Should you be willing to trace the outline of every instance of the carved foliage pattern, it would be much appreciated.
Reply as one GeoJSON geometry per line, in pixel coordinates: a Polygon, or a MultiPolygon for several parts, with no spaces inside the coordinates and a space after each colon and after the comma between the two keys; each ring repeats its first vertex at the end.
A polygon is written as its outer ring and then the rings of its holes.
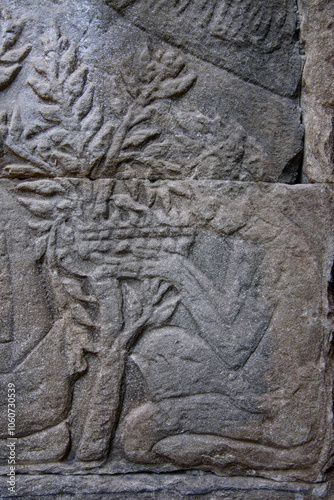
{"type": "MultiPolygon", "coordinates": [[[[176,0],[172,4],[167,0],[151,0],[144,3],[147,10],[155,14],[160,11],[170,12],[170,16],[176,19],[178,24],[193,18],[198,22],[197,26],[201,29],[205,28],[212,36],[226,40],[231,40],[235,43],[245,45],[252,44],[260,48],[269,52],[278,48],[282,43],[284,37],[291,29],[287,20],[287,0],[277,2],[276,0],[269,3],[264,0],[243,0],[239,1],[229,0],[176,0]],[[197,20],[195,16],[191,15],[193,10],[201,13],[197,20]],[[267,45],[264,49],[264,41],[267,45]]],[[[105,0],[117,9],[123,10],[137,3],[142,5],[142,0],[105,0]]]]}
{"type": "Polygon", "coordinates": [[[23,124],[18,107],[14,112],[8,130],[8,135],[6,141],[8,147],[19,156],[31,161],[36,165],[29,167],[8,166],[7,170],[9,174],[44,175],[52,176],[63,175],[87,175],[93,166],[102,156],[106,140],[111,132],[111,124],[104,121],[101,109],[94,102],[94,85],[88,82],[88,76],[89,70],[87,66],[79,63],[76,46],[65,37],[61,36],[59,29],[55,27],[41,39],[43,48],[42,56],[33,58],[34,74],[29,77],[28,83],[38,99],[37,118],[28,124],[23,124]]]}
{"type": "Polygon", "coordinates": [[[87,367],[85,353],[90,352],[98,357],[101,373],[108,373],[110,378],[108,384],[102,375],[95,382],[94,403],[89,410],[88,417],[78,455],[83,460],[103,457],[107,453],[112,431],[116,425],[121,403],[120,385],[124,374],[126,356],[144,328],[162,326],[172,317],[180,300],[180,295],[169,281],[153,274],[149,276],[140,276],[141,263],[153,255],[157,258],[172,252],[185,252],[192,239],[192,230],[160,226],[161,219],[169,217],[170,207],[160,206],[161,217],[152,213],[150,206],[160,200],[159,189],[154,193],[139,200],[139,192],[136,184],[125,193],[113,193],[114,184],[96,181],[94,183],[62,179],[52,180],[27,181],[18,185],[19,200],[35,217],[29,225],[36,233],[36,258],[44,268],[55,302],[58,317],[57,321],[63,324],[69,373],[76,376],[86,371],[87,367]],[[96,440],[101,433],[101,438],[98,449],[94,451],[96,440]]]}
{"type": "Polygon", "coordinates": [[[19,45],[16,49],[16,45],[19,39],[24,26],[24,20],[16,21],[13,19],[9,10],[7,9],[2,9],[1,12],[1,24],[2,22],[0,40],[0,90],[3,90],[11,83],[22,68],[22,62],[28,55],[31,49],[31,45],[27,44],[19,45]]]}
{"type": "MultiPolygon", "coordinates": [[[[108,279],[125,263],[130,259],[131,265],[138,266],[140,257],[140,251],[146,252],[146,257],[152,254],[157,255],[158,248],[161,244],[158,237],[166,233],[165,238],[166,251],[174,246],[174,251],[182,251],[182,247],[189,241],[189,236],[182,234],[182,230],[176,228],[173,242],[168,238],[169,230],[158,230],[159,221],[169,218],[170,207],[168,203],[161,206],[160,215],[153,215],[149,207],[170,192],[184,195],[181,191],[165,188],[159,195],[159,187],[147,196],[145,204],[137,199],[136,187],[127,194],[113,194],[113,182],[101,184],[97,182],[92,184],[59,179],[55,180],[41,180],[25,182],[18,185],[19,200],[36,218],[28,224],[36,233],[35,251],[37,261],[46,263],[49,278],[55,291],[55,297],[59,314],[65,314],[70,324],[69,331],[72,336],[75,331],[77,337],[83,336],[86,349],[96,349],[87,341],[90,329],[106,328],[102,319],[99,320],[96,308],[99,303],[98,282],[108,279]],[[145,240],[148,247],[136,250],[136,244],[145,246],[145,240]],[[156,232],[149,237],[149,232],[152,225],[156,232]]],[[[146,289],[132,289],[130,284],[125,283],[123,289],[126,339],[125,344],[130,341],[131,336],[139,329],[150,324],[158,325],[163,323],[172,315],[179,300],[177,296],[169,296],[170,287],[158,280],[143,280],[142,286],[146,289]]],[[[124,276],[136,278],[136,270],[129,269],[124,276]]],[[[79,370],[78,366],[74,366],[73,370],[79,370]]],[[[72,346],[77,343],[68,342],[72,346]]]]}
{"type": "Polygon", "coordinates": [[[189,91],[196,81],[196,75],[188,66],[183,58],[173,50],[159,50],[155,52],[145,45],[136,55],[125,61],[118,76],[114,75],[115,89],[109,100],[111,116],[107,121],[96,99],[96,89],[90,78],[89,68],[80,61],[77,47],[62,35],[58,27],[54,26],[41,40],[42,52],[40,56],[32,58],[33,69],[27,81],[37,101],[33,117],[23,117],[18,104],[12,114],[5,112],[2,117],[1,133],[6,146],[20,161],[5,166],[4,173],[10,177],[49,177],[64,176],[97,178],[101,177],[140,178],[149,178],[153,180],[166,177],[173,178],[226,178],[242,180],[253,180],[258,174],[270,169],[270,161],[265,152],[237,123],[225,123],[218,115],[212,118],[204,115],[197,110],[189,111],[175,110],[172,105],[174,101],[189,91]],[[29,163],[21,163],[22,159],[29,163]]]}
{"type": "MultiPolygon", "coordinates": [[[[36,258],[43,268],[54,298],[57,315],[56,323],[63,325],[69,374],[77,376],[88,370],[85,353],[89,352],[98,357],[99,373],[95,382],[93,401],[89,409],[77,455],[82,461],[106,458],[121,410],[121,387],[127,358],[135,342],[146,329],[155,329],[168,325],[180,302],[188,309],[209,349],[223,361],[224,365],[234,369],[243,366],[262,338],[267,322],[260,305],[256,315],[250,311],[248,297],[241,301],[241,279],[233,291],[236,295],[233,300],[222,295],[208,278],[187,259],[195,234],[187,217],[187,211],[177,209],[178,203],[192,197],[191,188],[173,183],[154,186],[140,182],[124,183],[122,189],[116,188],[114,181],[86,181],[60,178],[21,182],[17,187],[19,201],[35,216],[28,225],[36,234],[36,258]],[[238,346],[240,334],[246,347],[242,352],[238,346]],[[245,336],[244,324],[246,320],[252,327],[245,336]],[[219,312],[218,305],[222,301],[226,310],[219,312]],[[220,336],[222,327],[226,336],[220,336]]],[[[249,287],[255,278],[253,270],[247,278],[249,287]]]]}
{"type": "Polygon", "coordinates": [[[33,58],[34,74],[27,81],[38,100],[38,119],[29,124],[23,123],[19,109],[15,109],[5,134],[5,143],[16,155],[31,162],[30,165],[15,164],[6,166],[5,171],[11,177],[50,176],[89,176],[114,175],[121,163],[136,156],[135,151],[159,135],[159,128],[150,126],[150,120],[156,111],[154,104],[165,99],[178,97],[188,90],[197,78],[193,73],[185,70],[185,62],[171,51],[160,51],[153,55],[147,48],[142,51],[137,61],[136,74],[132,75],[130,70],[123,72],[123,81],[129,98],[122,119],[105,122],[101,110],[94,102],[94,85],[88,82],[89,70],[87,66],[78,62],[77,48],[61,35],[60,30],[56,27],[42,39],[43,56],[33,58]]]}

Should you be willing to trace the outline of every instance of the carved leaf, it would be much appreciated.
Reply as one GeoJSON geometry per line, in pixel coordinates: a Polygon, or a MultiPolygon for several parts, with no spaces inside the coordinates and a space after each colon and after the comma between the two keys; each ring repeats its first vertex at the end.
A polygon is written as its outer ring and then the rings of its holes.
{"type": "Polygon", "coordinates": [[[132,122],[132,127],[133,127],[138,124],[151,118],[156,111],[156,107],[152,105],[150,106],[146,106],[143,110],[142,112],[137,114],[132,122]]]}
{"type": "Polygon", "coordinates": [[[43,218],[51,217],[57,201],[51,199],[49,200],[37,200],[34,198],[28,198],[18,197],[19,201],[33,214],[38,217],[45,217],[43,218]]]}
{"type": "Polygon", "coordinates": [[[43,118],[48,121],[59,124],[62,120],[62,115],[59,106],[55,105],[43,105],[39,107],[39,111],[43,118]]]}
{"type": "Polygon", "coordinates": [[[46,78],[48,75],[48,69],[47,64],[45,59],[41,57],[35,57],[33,60],[33,65],[36,72],[46,78]]]}
{"type": "Polygon", "coordinates": [[[39,135],[47,130],[51,127],[53,126],[52,122],[47,121],[43,122],[35,120],[33,120],[25,127],[24,132],[22,139],[26,139],[25,140],[33,138],[34,136],[38,134],[39,135]]]}
{"type": "Polygon", "coordinates": [[[149,140],[154,138],[158,136],[161,132],[157,129],[151,128],[152,129],[147,129],[135,131],[133,134],[126,138],[126,139],[123,144],[123,148],[126,148],[134,146],[134,147],[142,145],[149,140]]]}
{"type": "Polygon", "coordinates": [[[87,66],[81,66],[75,71],[73,73],[67,80],[65,86],[66,91],[73,96],[76,97],[80,96],[82,93],[86,84],[87,76],[89,71],[87,66]]]}
{"type": "Polygon", "coordinates": [[[105,150],[110,143],[112,135],[114,130],[114,126],[109,122],[106,122],[101,128],[90,143],[89,148],[92,151],[96,151],[105,150]]]}
{"type": "Polygon", "coordinates": [[[79,98],[74,106],[74,112],[80,122],[88,113],[89,113],[92,108],[93,103],[94,89],[93,85],[90,85],[85,91],[81,97],[79,98]]]}
{"type": "Polygon", "coordinates": [[[99,108],[95,108],[82,121],[82,131],[90,133],[94,135],[100,130],[102,125],[103,125],[103,117],[100,109],[99,108]]]}
{"type": "Polygon", "coordinates": [[[17,186],[17,190],[24,192],[32,192],[36,193],[40,195],[49,196],[57,194],[64,194],[65,190],[58,182],[49,180],[38,180],[40,181],[25,182],[17,186]]]}
{"type": "Polygon", "coordinates": [[[174,80],[170,78],[167,79],[162,82],[160,87],[158,91],[153,94],[155,98],[168,98],[177,97],[183,94],[189,90],[196,80],[197,78],[196,74],[191,73],[178,78],[174,80]]]}
{"type": "Polygon", "coordinates": [[[0,59],[0,63],[15,63],[20,62],[27,57],[31,49],[31,45],[26,45],[18,49],[13,49],[6,52],[0,59]]]}
{"type": "Polygon", "coordinates": [[[12,21],[7,10],[8,15],[7,19],[5,23],[1,38],[1,53],[2,55],[17,42],[22,30],[23,26],[12,21]]]}
{"type": "Polygon", "coordinates": [[[47,232],[51,229],[52,225],[52,222],[48,221],[39,221],[37,222],[33,220],[32,220],[28,222],[28,227],[38,233],[43,233],[47,232]]]}
{"type": "Polygon", "coordinates": [[[45,171],[44,171],[36,166],[29,164],[11,164],[4,167],[4,172],[8,177],[19,178],[42,177],[46,175],[45,171]]]}
{"type": "Polygon", "coordinates": [[[8,9],[3,9],[1,18],[3,18],[0,42],[0,90],[4,89],[11,83],[22,68],[21,62],[27,57],[31,49],[31,45],[27,44],[16,49],[12,48],[18,40],[23,29],[24,23],[14,21],[8,9]]]}
{"type": "Polygon", "coordinates": [[[35,78],[31,78],[28,82],[32,89],[37,95],[40,98],[44,100],[50,100],[54,102],[56,102],[51,88],[51,84],[46,81],[39,79],[35,78]]]}
{"type": "MultiPolygon", "coordinates": [[[[69,48],[65,51],[61,57],[59,65],[59,78],[63,81],[72,73],[74,72],[76,67],[77,61],[77,51],[76,46],[72,43],[69,48]]],[[[83,68],[80,70],[85,69],[87,76],[88,68],[83,68]]]]}
{"type": "Polygon", "coordinates": [[[59,150],[55,149],[52,153],[51,157],[52,163],[56,163],[58,166],[58,163],[63,173],[75,174],[79,172],[80,170],[80,164],[79,164],[75,155],[71,155],[67,153],[65,153],[59,150]]]}
{"type": "Polygon", "coordinates": [[[9,67],[4,67],[0,66],[0,90],[2,90],[6,88],[14,79],[20,70],[22,66],[19,64],[15,64],[9,67]]]}

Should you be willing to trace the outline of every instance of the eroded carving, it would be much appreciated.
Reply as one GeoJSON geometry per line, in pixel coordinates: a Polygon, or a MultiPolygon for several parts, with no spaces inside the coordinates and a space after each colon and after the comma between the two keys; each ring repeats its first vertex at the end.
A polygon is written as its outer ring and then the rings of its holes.
{"type": "Polygon", "coordinates": [[[276,166],[263,147],[235,121],[224,120],[218,115],[210,118],[196,109],[190,110],[175,108],[173,102],[190,91],[195,84],[197,76],[188,66],[182,56],[172,50],[162,50],[154,51],[147,45],[128,60],[124,61],[119,75],[114,75],[114,89],[110,96],[111,119],[106,120],[103,113],[94,96],[94,83],[89,82],[89,67],[79,62],[77,47],[61,34],[59,28],[55,27],[42,38],[43,56],[33,58],[34,71],[27,81],[37,99],[37,117],[28,121],[22,118],[18,105],[2,128],[5,144],[20,161],[5,166],[4,173],[10,177],[44,177],[67,176],[97,178],[103,177],[160,179],[165,178],[203,178],[220,179],[255,180],[259,177],[271,181],[276,166]],[[18,163],[23,159],[30,163],[18,163]]]}
{"type": "Polygon", "coordinates": [[[28,55],[31,49],[31,45],[29,44],[20,45],[19,47],[15,47],[19,39],[24,26],[24,21],[22,20],[18,21],[14,20],[9,9],[4,8],[0,6],[1,24],[2,22],[0,40],[0,90],[3,90],[11,83],[22,68],[22,62],[28,55]]]}
{"type": "Polygon", "coordinates": [[[22,123],[19,107],[15,109],[9,124],[5,143],[18,157],[31,161],[32,165],[16,165],[8,166],[7,170],[10,175],[29,176],[87,175],[95,164],[103,156],[106,139],[111,133],[112,125],[108,122],[104,123],[102,111],[94,102],[94,85],[87,81],[89,71],[88,67],[78,61],[77,47],[61,34],[58,28],[54,27],[41,39],[42,47],[42,55],[33,59],[34,73],[28,78],[28,83],[38,100],[37,119],[32,120],[28,123],[22,123]]]}
{"type": "MultiPolygon", "coordinates": [[[[169,325],[181,305],[193,323],[193,329],[186,335],[198,335],[209,354],[221,364],[226,373],[239,369],[246,363],[263,336],[267,323],[265,306],[255,306],[257,281],[255,261],[259,258],[256,248],[249,248],[247,256],[238,242],[234,245],[232,265],[226,267],[225,280],[234,286],[226,290],[221,284],[220,289],[189,259],[196,232],[188,225],[187,214],[177,210],[174,205],[177,198],[189,198],[191,191],[174,185],[151,187],[145,184],[125,184],[121,192],[114,188],[113,181],[48,180],[26,181],[18,185],[19,200],[36,217],[29,224],[36,234],[36,259],[44,269],[43,274],[49,285],[56,313],[55,322],[48,336],[63,338],[67,362],[65,379],[76,378],[89,370],[85,353],[92,353],[98,359],[98,368],[90,405],[76,456],[83,461],[99,460],[108,456],[110,444],[116,429],[122,408],[122,386],[128,357],[137,341],[145,332],[149,332],[148,342],[165,330],[172,335],[173,331],[169,325]],[[236,280],[232,277],[242,262],[243,271],[239,269],[240,277],[236,280]]],[[[233,389],[225,389],[223,398],[233,398],[233,389]]],[[[180,329],[180,338],[187,333],[180,329]]]]}
{"type": "Polygon", "coordinates": [[[122,77],[128,97],[121,112],[122,118],[113,122],[109,121],[105,123],[100,109],[94,105],[94,84],[87,84],[88,67],[77,62],[77,48],[59,33],[59,29],[55,28],[42,39],[43,49],[43,57],[33,59],[35,74],[28,82],[39,101],[38,108],[39,120],[23,125],[19,109],[15,109],[8,128],[6,145],[21,158],[32,161],[34,165],[8,165],[5,170],[11,176],[41,176],[78,175],[82,177],[107,175],[114,176],[117,172],[119,165],[133,159],[137,159],[136,150],[143,145],[160,134],[158,126],[150,126],[151,118],[157,110],[154,105],[165,99],[176,98],[191,88],[196,78],[193,73],[185,70],[185,63],[182,58],[171,51],[162,51],[152,54],[147,48],[139,54],[134,74],[132,66],[125,66],[122,77]]]}
{"type": "MultiPolygon", "coordinates": [[[[232,0],[121,1],[90,2],[91,13],[74,13],[83,2],[54,2],[50,23],[45,2],[36,2],[42,13],[32,14],[31,1],[19,11],[29,11],[28,40],[37,40],[21,79],[25,78],[21,93],[15,94],[16,84],[8,87],[32,47],[17,45],[22,27],[6,14],[0,56],[0,90],[4,88],[0,130],[6,149],[1,158],[1,174],[11,178],[0,181],[0,207],[5,215],[0,234],[0,386],[14,381],[18,397],[16,431],[19,467],[25,472],[57,472],[76,475],[93,468],[95,475],[199,469],[220,474],[259,475],[273,479],[319,481],[331,457],[330,384],[323,361],[329,343],[322,319],[328,299],[328,323],[332,323],[332,283],[319,282],[332,264],[331,189],[327,186],[285,186],[275,181],[294,182],[302,143],[296,94],[300,67],[296,35],[295,1],[232,0]],[[221,179],[270,182],[213,182],[221,179]],[[72,8],[73,20],[65,11],[72,8]]],[[[0,461],[7,467],[7,428],[6,399],[0,399],[0,461]]]]}
{"type": "MultiPolygon", "coordinates": [[[[197,468],[219,472],[250,471],[278,478],[289,474],[291,459],[296,465],[292,473],[304,478],[318,474],[329,451],[319,437],[326,423],[325,407],[328,395],[320,390],[324,376],[319,363],[319,325],[312,320],[319,306],[320,294],[310,295],[311,286],[319,271],[318,242],[308,240],[308,222],[301,213],[298,232],[289,217],[295,203],[309,211],[320,191],[305,187],[292,190],[285,187],[239,183],[116,181],[55,178],[19,182],[1,181],[9,190],[3,200],[14,191],[16,209],[29,227],[25,230],[29,255],[35,242],[35,265],[48,302],[43,309],[51,311],[52,322],[35,343],[26,344],[25,353],[15,351],[24,339],[16,327],[14,340],[3,345],[13,346],[13,362],[3,363],[2,381],[15,379],[18,394],[25,394],[18,401],[17,439],[20,444],[20,463],[31,469],[50,470],[78,471],[82,468],[98,467],[97,472],[133,471],[144,466],[158,472],[166,468],[197,468]],[[285,331],[292,322],[296,326],[287,339],[285,331]],[[294,363],[296,353],[304,360],[302,367],[294,363]],[[310,406],[315,409],[311,414],[299,411],[310,406]],[[276,299],[275,287],[285,291],[276,299]],[[290,253],[281,253],[284,242],[290,253]],[[29,406],[29,414],[23,411],[22,404],[29,406]],[[288,340],[288,350],[281,354],[288,340]]],[[[0,439],[0,453],[5,461],[6,433],[0,439]]],[[[318,220],[327,220],[325,204],[318,220]]],[[[15,323],[21,311],[14,310],[15,323]]]]}

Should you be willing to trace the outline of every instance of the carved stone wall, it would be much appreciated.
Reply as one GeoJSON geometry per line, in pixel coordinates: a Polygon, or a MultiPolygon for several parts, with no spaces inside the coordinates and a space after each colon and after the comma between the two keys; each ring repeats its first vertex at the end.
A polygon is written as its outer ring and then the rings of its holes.
{"type": "Polygon", "coordinates": [[[0,60],[0,498],[4,498],[181,499],[333,499],[330,481],[333,455],[332,340],[334,305],[333,154],[333,27],[331,2],[302,0],[176,0],[0,0],[0,60]]]}

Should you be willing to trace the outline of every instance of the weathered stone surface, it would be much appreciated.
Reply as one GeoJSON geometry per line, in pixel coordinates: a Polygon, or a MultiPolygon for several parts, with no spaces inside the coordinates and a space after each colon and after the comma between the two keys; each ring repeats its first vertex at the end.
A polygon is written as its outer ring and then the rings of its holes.
{"type": "Polygon", "coordinates": [[[305,173],[310,182],[334,182],[334,62],[333,58],[334,44],[334,4],[330,1],[319,1],[300,0],[300,5],[302,16],[301,34],[305,49],[305,64],[303,74],[303,94],[302,98],[306,133],[305,166],[305,173]]]}
{"type": "MultiPolygon", "coordinates": [[[[331,453],[330,415],[331,385],[326,366],[330,339],[331,279],[333,236],[332,205],[333,191],[330,186],[291,186],[234,182],[129,181],[63,179],[1,182],[1,212],[5,214],[6,258],[10,265],[8,282],[16,284],[21,268],[28,269],[20,283],[4,294],[13,298],[13,325],[3,344],[2,390],[6,392],[8,383],[15,383],[17,396],[17,459],[21,471],[84,471],[87,467],[103,473],[131,472],[149,469],[158,472],[185,469],[199,469],[226,474],[254,474],[278,480],[319,481],[331,453]],[[16,294],[32,295],[30,315],[19,328],[22,315],[16,294]]],[[[5,471],[7,433],[3,434],[1,448],[5,471]]],[[[1,408],[1,429],[6,429],[6,407],[1,408]]]]}
{"type": "MultiPolygon", "coordinates": [[[[313,486],[306,483],[286,482],[279,483],[265,479],[238,477],[222,478],[207,474],[198,476],[193,473],[187,474],[154,474],[140,473],[127,476],[121,475],[110,477],[92,474],[71,477],[58,474],[56,482],[53,475],[34,475],[20,476],[16,497],[21,496],[30,500],[36,500],[42,498],[49,498],[47,491],[51,498],[69,500],[73,498],[83,498],[101,499],[124,500],[136,498],[148,500],[192,499],[221,500],[219,499],[247,500],[251,498],[259,500],[294,500],[301,498],[308,500],[324,499],[329,488],[325,482],[313,486]]],[[[4,487],[4,498],[14,498],[4,487]]]]}
{"type": "MultiPolygon", "coordinates": [[[[24,67],[10,86],[8,79],[1,94],[1,117],[2,157],[0,161],[0,175],[13,177],[58,176],[136,178],[221,179],[294,183],[297,177],[301,159],[303,131],[296,89],[300,78],[300,60],[295,39],[296,17],[294,1],[268,3],[261,1],[256,9],[249,0],[242,2],[243,15],[227,2],[211,2],[212,20],[201,19],[203,1],[189,2],[182,14],[176,15],[181,5],[150,10],[154,22],[146,12],[149,3],[133,2],[133,6],[150,25],[155,33],[159,25],[161,38],[128,22],[118,11],[99,0],[61,0],[52,4],[42,0],[25,1],[3,0],[17,20],[25,19],[24,29],[19,31],[17,44],[21,62],[16,69],[24,67]],[[165,38],[165,30],[172,21],[175,37],[181,36],[180,43],[165,38]],[[192,50],[189,36],[198,47],[192,50]],[[161,22],[161,16],[165,16],[165,24],[161,22]]],[[[7,34],[4,24],[1,35],[4,45],[7,34]]],[[[110,3],[118,9],[119,3],[110,3]]]]}
{"type": "Polygon", "coordinates": [[[333,415],[334,242],[333,223],[332,37],[331,2],[300,0],[298,13],[296,0],[24,0],[0,0],[0,497],[126,499],[316,499],[333,497],[333,415]],[[301,120],[300,95],[301,47],[305,55],[301,120]],[[303,122],[306,126],[305,168],[302,173],[303,122]],[[303,39],[298,41],[300,20],[303,39]]]}
{"type": "Polygon", "coordinates": [[[170,2],[167,0],[105,0],[134,24],[176,46],[192,52],[196,56],[233,72],[245,79],[282,95],[295,95],[300,79],[300,63],[298,43],[296,39],[297,24],[296,5],[295,0],[275,0],[268,2],[264,0],[243,0],[236,2],[229,0],[192,0],[170,2]]]}

